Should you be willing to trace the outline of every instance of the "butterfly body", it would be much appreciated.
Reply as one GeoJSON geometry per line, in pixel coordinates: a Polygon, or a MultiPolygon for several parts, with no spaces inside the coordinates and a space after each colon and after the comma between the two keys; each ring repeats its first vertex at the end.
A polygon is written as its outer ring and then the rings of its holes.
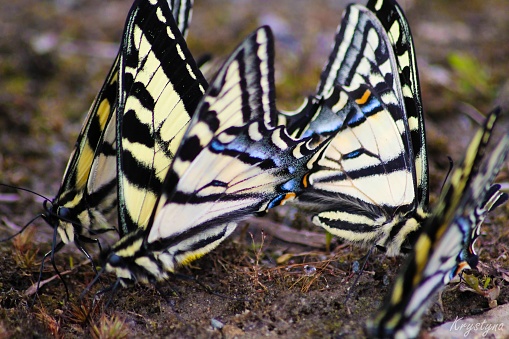
{"type": "Polygon", "coordinates": [[[500,186],[492,182],[509,155],[509,134],[505,134],[490,153],[486,153],[492,134],[493,128],[500,113],[498,108],[488,116],[484,125],[476,134],[468,147],[464,161],[458,168],[454,169],[442,192],[439,202],[422,224],[422,228],[406,261],[395,280],[392,290],[387,297],[384,305],[368,323],[368,331],[371,336],[380,337],[411,338],[417,337],[420,329],[421,319],[433,294],[444,288],[451,280],[465,269],[477,267],[478,258],[474,250],[474,245],[480,231],[480,226],[486,217],[487,213],[508,200],[508,194],[500,192],[500,186]]]}

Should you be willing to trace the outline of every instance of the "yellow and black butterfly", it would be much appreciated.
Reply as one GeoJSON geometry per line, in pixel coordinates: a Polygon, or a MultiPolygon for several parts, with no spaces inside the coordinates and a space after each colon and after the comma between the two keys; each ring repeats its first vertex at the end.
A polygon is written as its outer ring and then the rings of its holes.
{"type": "MultiPolygon", "coordinates": [[[[92,104],[66,168],[58,194],[49,204],[47,200],[44,205],[45,211],[42,216],[54,230],[52,249],[44,258],[51,256],[53,264],[53,255],[65,245],[72,242],[91,260],[93,259],[85,248],[84,243],[99,243],[96,235],[113,229],[108,221],[116,216],[117,210],[117,162],[116,115],[117,111],[120,51],[108,74],[101,90],[92,104]],[[59,235],[60,241],[56,242],[59,235]]],[[[176,83],[177,95],[182,95],[180,101],[186,103],[173,110],[174,120],[189,120],[193,110],[206,87],[206,82],[198,71],[195,78],[191,80],[191,74],[181,73],[176,83]],[[203,88],[198,91],[185,88],[186,81],[200,84],[203,88]]],[[[173,29],[186,35],[191,15],[192,1],[171,0],[168,4],[172,10],[168,13],[173,16],[177,24],[173,29]]],[[[171,56],[166,56],[163,50],[155,61],[162,65],[169,64],[171,56]]],[[[171,31],[160,31],[159,43],[163,44],[170,40],[171,31]]],[[[145,27],[149,29],[156,17],[155,12],[144,20],[145,27]]]]}
{"type": "Polygon", "coordinates": [[[479,228],[488,212],[508,199],[507,194],[499,191],[500,185],[492,183],[507,158],[509,151],[509,133],[505,133],[493,150],[487,151],[493,128],[500,112],[499,108],[488,116],[484,125],[475,135],[468,148],[462,165],[453,171],[450,178],[443,190],[439,202],[424,225],[415,245],[397,277],[384,305],[367,327],[370,336],[389,338],[413,338],[418,336],[422,316],[433,295],[444,287],[449,281],[466,268],[474,268],[477,264],[477,256],[473,250],[473,245],[479,233],[479,228]]]}
{"type": "Polygon", "coordinates": [[[309,146],[310,139],[296,140],[290,137],[283,126],[276,127],[277,115],[275,100],[273,59],[274,55],[272,35],[268,27],[259,28],[238,47],[218,73],[203,97],[200,93],[206,88],[199,80],[199,73],[164,1],[139,0],[133,5],[126,25],[119,63],[119,82],[117,126],[118,195],[119,227],[121,238],[104,256],[104,270],[116,273],[119,283],[125,284],[129,281],[144,282],[165,279],[178,265],[188,263],[213,249],[234,230],[239,220],[291,200],[306,184],[305,175],[327,142],[323,142],[314,147],[309,146]],[[172,112],[181,110],[182,105],[193,114],[193,119],[183,119],[181,114],[174,116],[172,112]],[[158,53],[163,53],[168,63],[160,65],[158,53]],[[189,81],[178,82],[184,75],[192,77],[189,81]],[[195,110],[190,109],[190,103],[199,103],[195,110]],[[152,18],[151,25],[147,27],[146,22],[152,18]],[[184,88],[186,93],[177,93],[184,88]]]}
{"type": "Polygon", "coordinates": [[[309,186],[300,197],[298,201],[314,210],[313,222],[331,233],[345,240],[384,248],[388,255],[396,255],[410,247],[414,241],[420,225],[428,216],[428,168],[423,113],[414,48],[408,24],[400,7],[393,0],[369,1],[367,5],[352,4],[346,10],[336,35],[335,44],[327,65],[322,73],[318,93],[324,104],[301,130],[298,136],[335,135],[323,157],[315,165],[309,176],[309,186]]]}

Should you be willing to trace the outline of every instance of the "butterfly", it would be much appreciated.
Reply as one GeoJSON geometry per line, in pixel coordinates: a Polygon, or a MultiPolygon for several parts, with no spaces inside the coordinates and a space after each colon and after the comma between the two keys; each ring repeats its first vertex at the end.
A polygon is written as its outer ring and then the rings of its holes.
{"type": "MultiPolygon", "coordinates": [[[[116,229],[111,227],[108,221],[117,214],[117,177],[116,156],[117,152],[116,123],[119,67],[119,56],[117,56],[101,89],[94,101],[88,113],[79,135],[74,149],[67,164],[59,191],[50,204],[45,200],[44,207],[45,211],[42,215],[43,219],[54,229],[52,248],[43,258],[51,257],[51,261],[56,270],[53,257],[64,245],[73,242],[76,246],[88,259],[93,262],[92,258],[84,246],[85,243],[96,243],[100,246],[96,235],[116,229]],[[60,241],[56,242],[59,235],[60,241]]],[[[184,35],[187,33],[192,11],[192,1],[182,1],[173,0],[167,2],[172,9],[171,13],[177,23],[176,29],[184,35]]],[[[189,112],[185,110],[178,111],[174,110],[174,115],[182,115],[184,119],[189,119],[189,112]]],[[[159,62],[166,63],[164,54],[159,62]]],[[[205,79],[198,79],[205,86],[205,79]]],[[[41,268],[41,275],[44,267],[44,259],[41,268]]],[[[149,20],[146,25],[151,25],[149,20]]]]}
{"type": "Polygon", "coordinates": [[[346,240],[385,249],[388,255],[396,255],[403,251],[408,251],[415,239],[421,224],[429,215],[428,169],[423,112],[414,47],[408,24],[401,9],[394,0],[370,1],[366,6],[354,4],[348,6],[337,32],[333,49],[328,62],[322,73],[316,96],[322,100],[320,107],[299,132],[299,136],[334,136],[323,157],[316,162],[309,176],[309,186],[299,198],[299,202],[314,211],[313,223],[322,227],[332,234],[346,240]]]}
{"type": "Polygon", "coordinates": [[[483,127],[475,135],[468,148],[462,165],[453,171],[450,178],[443,190],[440,199],[431,216],[426,222],[410,254],[398,275],[384,305],[366,326],[371,336],[383,337],[412,338],[418,336],[422,316],[431,300],[431,296],[439,291],[453,278],[466,268],[475,268],[477,264],[477,256],[473,250],[473,245],[479,234],[479,229],[488,212],[508,200],[508,195],[499,191],[500,185],[492,183],[507,158],[509,151],[509,132],[505,134],[490,153],[487,149],[494,127],[501,110],[497,109],[488,116],[483,127]]]}
{"type": "Polygon", "coordinates": [[[174,28],[174,23],[164,1],[150,1],[138,0],[132,7],[124,34],[123,46],[119,61],[119,83],[117,125],[118,199],[120,240],[103,254],[104,270],[115,273],[119,283],[125,285],[131,281],[146,282],[166,279],[176,268],[200,257],[213,249],[234,230],[239,220],[292,200],[306,185],[306,173],[325,146],[326,141],[311,145],[311,138],[293,140],[283,126],[277,126],[277,111],[275,106],[273,37],[269,27],[262,27],[249,36],[233,53],[221,68],[203,96],[199,92],[205,88],[197,79],[199,70],[194,65],[184,40],[174,28]],[[173,110],[186,103],[182,98],[198,102],[190,121],[173,115],[173,110]],[[158,52],[167,56],[167,64],[158,64],[158,52]],[[174,79],[182,79],[182,74],[192,75],[188,82],[176,83],[174,79]],[[170,30],[169,40],[162,42],[159,37],[170,30]],[[152,18],[157,18],[149,27],[145,23],[152,18]],[[174,93],[183,88],[185,93],[174,93]]]}

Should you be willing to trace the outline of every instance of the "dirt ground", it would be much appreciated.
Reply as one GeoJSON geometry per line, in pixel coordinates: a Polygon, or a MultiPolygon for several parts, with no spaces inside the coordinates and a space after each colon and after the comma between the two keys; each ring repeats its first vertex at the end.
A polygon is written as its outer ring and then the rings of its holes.
{"type": "MultiPolygon", "coordinates": [[[[207,338],[258,337],[314,338],[327,337],[362,337],[364,323],[380,305],[403,258],[388,258],[382,253],[373,253],[355,288],[354,266],[361,261],[367,250],[333,240],[331,252],[325,250],[325,233],[311,224],[306,214],[292,207],[279,208],[267,217],[244,222],[229,240],[209,255],[181,270],[173,281],[155,286],[135,286],[95,297],[95,307],[91,306],[95,290],[78,299],[94,275],[92,267],[72,245],[56,254],[56,262],[70,293],[68,302],[63,283],[56,278],[45,285],[35,299],[27,294],[38,276],[42,255],[51,249],[51,229],[39,219],[34,223],[31,240],[28,231],[14,241],[0,242],[0,338],[98,337],[102,338],[141,337],[207,338]]],[[[51,198],[57,193],[63,171],[86,111],[98,91],[114,57],[130,1],[71,0],[65,1],[20,0],[0,3],[0,182],[27,188],[51,198]]],[[[486,113],[496,104],[508,105],[509,99],[509,1],[402,1],[415,38],[426,116],[432,201],[436,198],[448,168],[448,156],[458,163],[475,130],[480,111],[486,113]]],[[[302,97],[313,92],[346,3],[338,0],[305,1],[301,0],[259,1],[197,0],[188,42],[196,58],[208,52],[220,56],[231,50],[244,36],[261,24],[271,24],[277,40],[277,90],[279,108],[292,109],[299,105],[302,97]]],[[[478,245],[481,260],[478,271],[470,272],[469,276],[478,277],[484,290],[501,289],[496,301],[499,305],[509,303],[509,208],[508,204],[497,209],[485,223],[478,245]]],[[[423,333],[444,322],[488,311],[489,298],[466,290],[463,284],[450,284],[425,317],[423,333]]],[[[25,192],[0,188],[0,238],[13,233],[42,211],[41,199],[25,192]]],[[[48,262],[42,279],[55,278],[55,271],[48,262]]],[[[497,180],[507,185],[509,173],[506,165],[497,180]]],[[[508,130],[509,119],[503,118],[499,131],[508,130]]],[[[107,286],[115,280],[105,276],[101,286],[107,286]]]]}

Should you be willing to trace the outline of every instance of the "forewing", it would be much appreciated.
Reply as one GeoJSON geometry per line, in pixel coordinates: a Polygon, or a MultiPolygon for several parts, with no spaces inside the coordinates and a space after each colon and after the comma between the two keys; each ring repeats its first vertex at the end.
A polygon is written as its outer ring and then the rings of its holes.
{"type": "MultiPolygon", "coordinates": [[[[70,211],[66,218],[78,221],[82,227],[83,232],[88,231],[92,234],[111,228],[105,220],[116,211],[117,203],[117,195],[116,184],[117,176],[116,157],[117,153],[116,136],[116,118],[118,91],[119,54],[116,58],[100,91],[94,101],[88,113],[74,149],[71,155],[64,174],[60,190],[52,203],[57,207],[65,207],[70,211]]],[[[188,0],[170,0],[173,15],[181,32],[185,35],[188,29],[192,13],[192,1],[188,0]]],[[[69,240],[66,236],[72,232],[66,229],[73,226],[62,220],[59,225],[64,241],[69,240]]]]}
{"type": "Polygon", "coordinates": [[[121,235],[146,227],[170,165],[183,137],[193,113],[206,88],[207,84],[193,59],[165,1],[160,0],[151,2],[138,0],[133,6],[125,30],[119,65],[120,69],[118,102],[117,137],[119,150],[118,165],[119,222],[121,235]]]}

